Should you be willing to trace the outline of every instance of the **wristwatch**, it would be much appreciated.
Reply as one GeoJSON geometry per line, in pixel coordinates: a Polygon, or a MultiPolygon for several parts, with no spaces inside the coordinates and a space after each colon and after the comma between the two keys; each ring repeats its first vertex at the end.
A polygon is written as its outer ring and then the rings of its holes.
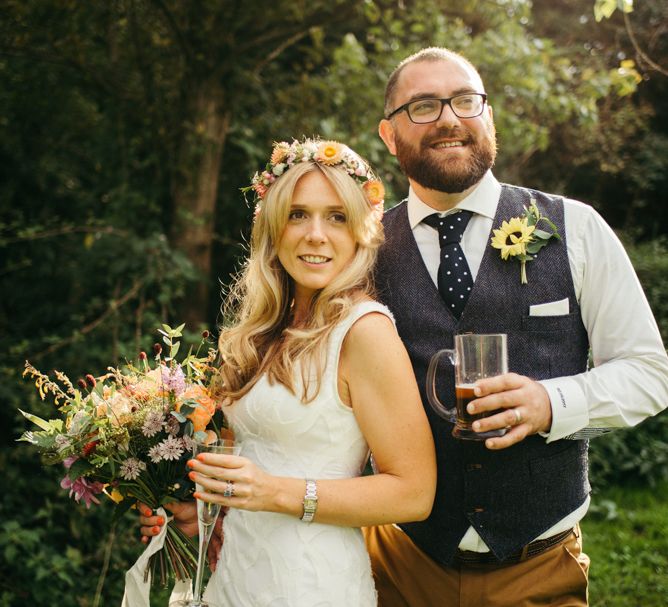
{"type": "Polygon", "coordinates": [[[312,522],[316,512],[318,499],[316,482],[310,479],[306,479],[306,489],[303,501],[303,513],[301,520],[307,523],[312,522]]]}

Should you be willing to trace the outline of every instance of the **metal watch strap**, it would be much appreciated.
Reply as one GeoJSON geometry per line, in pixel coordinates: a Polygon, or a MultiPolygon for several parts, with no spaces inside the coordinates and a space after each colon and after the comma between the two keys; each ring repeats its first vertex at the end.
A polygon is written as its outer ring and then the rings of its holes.
{"type": "Polygon", "coordinates": [[[301,520],[307,523],[312,522],[317,508],[317,503],[318,502],[316,481],[310,479],[306,479],[306,489],[303,501],[303,513],[301,520]]]}

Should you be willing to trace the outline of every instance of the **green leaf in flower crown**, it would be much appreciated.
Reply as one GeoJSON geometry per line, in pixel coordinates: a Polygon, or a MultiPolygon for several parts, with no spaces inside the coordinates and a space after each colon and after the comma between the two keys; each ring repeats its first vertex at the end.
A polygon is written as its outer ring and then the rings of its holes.
{"type": "Polygon", "coordinates": [[[206,438],[207,437],[207,433],[203,431],[198,431],[193,434],[193,439],[199,442],[203,442],[206,438]]]}

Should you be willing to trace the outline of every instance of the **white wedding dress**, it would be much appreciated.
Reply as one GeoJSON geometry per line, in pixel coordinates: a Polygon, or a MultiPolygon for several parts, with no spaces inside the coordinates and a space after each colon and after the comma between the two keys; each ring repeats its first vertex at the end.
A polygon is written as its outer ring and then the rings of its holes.
{"type": "MultiPolygon", "coordinates": [[[[305,523],[292,515],[230,509],[224,520],[224,540],[220,559],[203,598],[220,607],[376,607],[377,600],[368,556],[360,529],[317,523],[305,523]]],[[[241,448],[241,453],[269,473],[280,476],[317,479],[336,479],[360,476],[368,456],[368,447],[351,409],[341,402],[337,388],[337,372],[340,349],[345,335],[354,322],[367,313],[377,311],[392,317],[387,308],[376,302],[363,302],[353,307],[350,313],[333,331],[329,340],[327,362],[319,394],[314,401],[304,405],[281,384],[270,385],[265,377],[261,378],[248,394],[224,410],[241,448]]]]}

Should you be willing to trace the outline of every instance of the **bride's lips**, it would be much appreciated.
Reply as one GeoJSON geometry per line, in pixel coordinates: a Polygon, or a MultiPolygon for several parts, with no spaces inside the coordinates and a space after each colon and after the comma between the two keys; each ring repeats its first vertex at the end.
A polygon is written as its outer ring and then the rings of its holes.
{"type": "Polygon", "coordinates": [[[330,257],[319,255],[298,255],[299,259],[305,262],[310,265],[322,265],[332,260],[330,257]]]}

